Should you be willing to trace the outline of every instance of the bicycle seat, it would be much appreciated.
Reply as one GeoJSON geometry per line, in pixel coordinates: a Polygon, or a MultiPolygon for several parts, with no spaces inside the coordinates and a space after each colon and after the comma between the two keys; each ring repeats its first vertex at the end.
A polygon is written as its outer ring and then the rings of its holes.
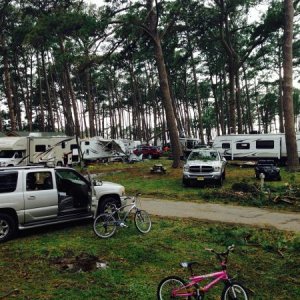
{"type": "Polygon", "coordinates": [[[191,262],[182,262],[181,261],[180,266],[184,268],[189,268],[193,265],[198,264],[199,266],[199,263],[195,261],[191,262]]]}

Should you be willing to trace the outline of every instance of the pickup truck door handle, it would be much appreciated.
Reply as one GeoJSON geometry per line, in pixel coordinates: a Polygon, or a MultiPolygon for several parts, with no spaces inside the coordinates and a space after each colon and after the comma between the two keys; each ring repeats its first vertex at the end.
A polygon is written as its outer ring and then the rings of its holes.
{"type": "Polygon", "coordinates": [[[34,196],[30,196],[26,199],[31,200],[35,200],[37,198],[34,196]]]}

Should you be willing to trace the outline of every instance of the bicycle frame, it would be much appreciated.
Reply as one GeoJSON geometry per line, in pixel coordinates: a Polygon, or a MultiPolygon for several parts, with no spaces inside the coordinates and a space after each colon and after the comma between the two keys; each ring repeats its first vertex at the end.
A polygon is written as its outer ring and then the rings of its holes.
{"type": "Polygon", "coordinates": [[[172,296],[175,297],[184,297],[193,296],[195,295],[195,291],[194,287],[196,287],[196,291],[203,293],[205,293],[209,291],[213,286],[217,284],[221,281],[229,280],[229,278],[226,269],[221,271],[207,274],[194,276],[190,277],[189,280],[188,284],[185,285],[172,291],[172,296]],[[208,278],[215,278],[212,281],[203,287],[198,288],[197,284],[208,278]],[[183,292],[183,290],[187,290],[189,292],[183,292]]]}
{"type": "Polygon", "coordinates": [[[118,208],[117,207],[115,212],[114,210],[110,215],[114,215],[117,211],[118,215],[118,220],[115,221],[119,221],[124,222],[133,209],[135,209],[135,211],[138,211],[139,210],[136,205],[135,200],[132,200],[134,201],[129,204],[126,204],[118,208]],[[123,218],[121,219],[119,215],[119,212],[124,210],[127,207],[131,207],[126,212],[123,218]]]}

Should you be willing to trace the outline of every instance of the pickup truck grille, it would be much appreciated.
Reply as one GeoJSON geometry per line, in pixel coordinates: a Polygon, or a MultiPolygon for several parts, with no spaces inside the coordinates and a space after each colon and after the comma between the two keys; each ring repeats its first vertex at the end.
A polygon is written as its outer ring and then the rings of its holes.
{"type": "Polygon", "coordinates": [[[200,173],[200,172],[204,173],[208,173],[213,172],[213,167],[209,166],[201,166],[203,167],[197,166],[191,166],[189,169],[190,172],[193,173],[200,173]]]}

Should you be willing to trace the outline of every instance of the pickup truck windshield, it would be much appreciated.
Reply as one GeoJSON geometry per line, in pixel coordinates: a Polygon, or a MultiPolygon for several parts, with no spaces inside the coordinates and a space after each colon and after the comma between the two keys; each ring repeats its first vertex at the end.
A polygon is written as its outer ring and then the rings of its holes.
{"type": "Polygon", "coordinates": [[[212,161],[219,160],[219,157],[217,152],[215,151],[196,151],[198,152],[194,151],[196,152],[191,152],[191,153],[188,158],[189,161],[200,160],[208,161],[212,161]]]}

